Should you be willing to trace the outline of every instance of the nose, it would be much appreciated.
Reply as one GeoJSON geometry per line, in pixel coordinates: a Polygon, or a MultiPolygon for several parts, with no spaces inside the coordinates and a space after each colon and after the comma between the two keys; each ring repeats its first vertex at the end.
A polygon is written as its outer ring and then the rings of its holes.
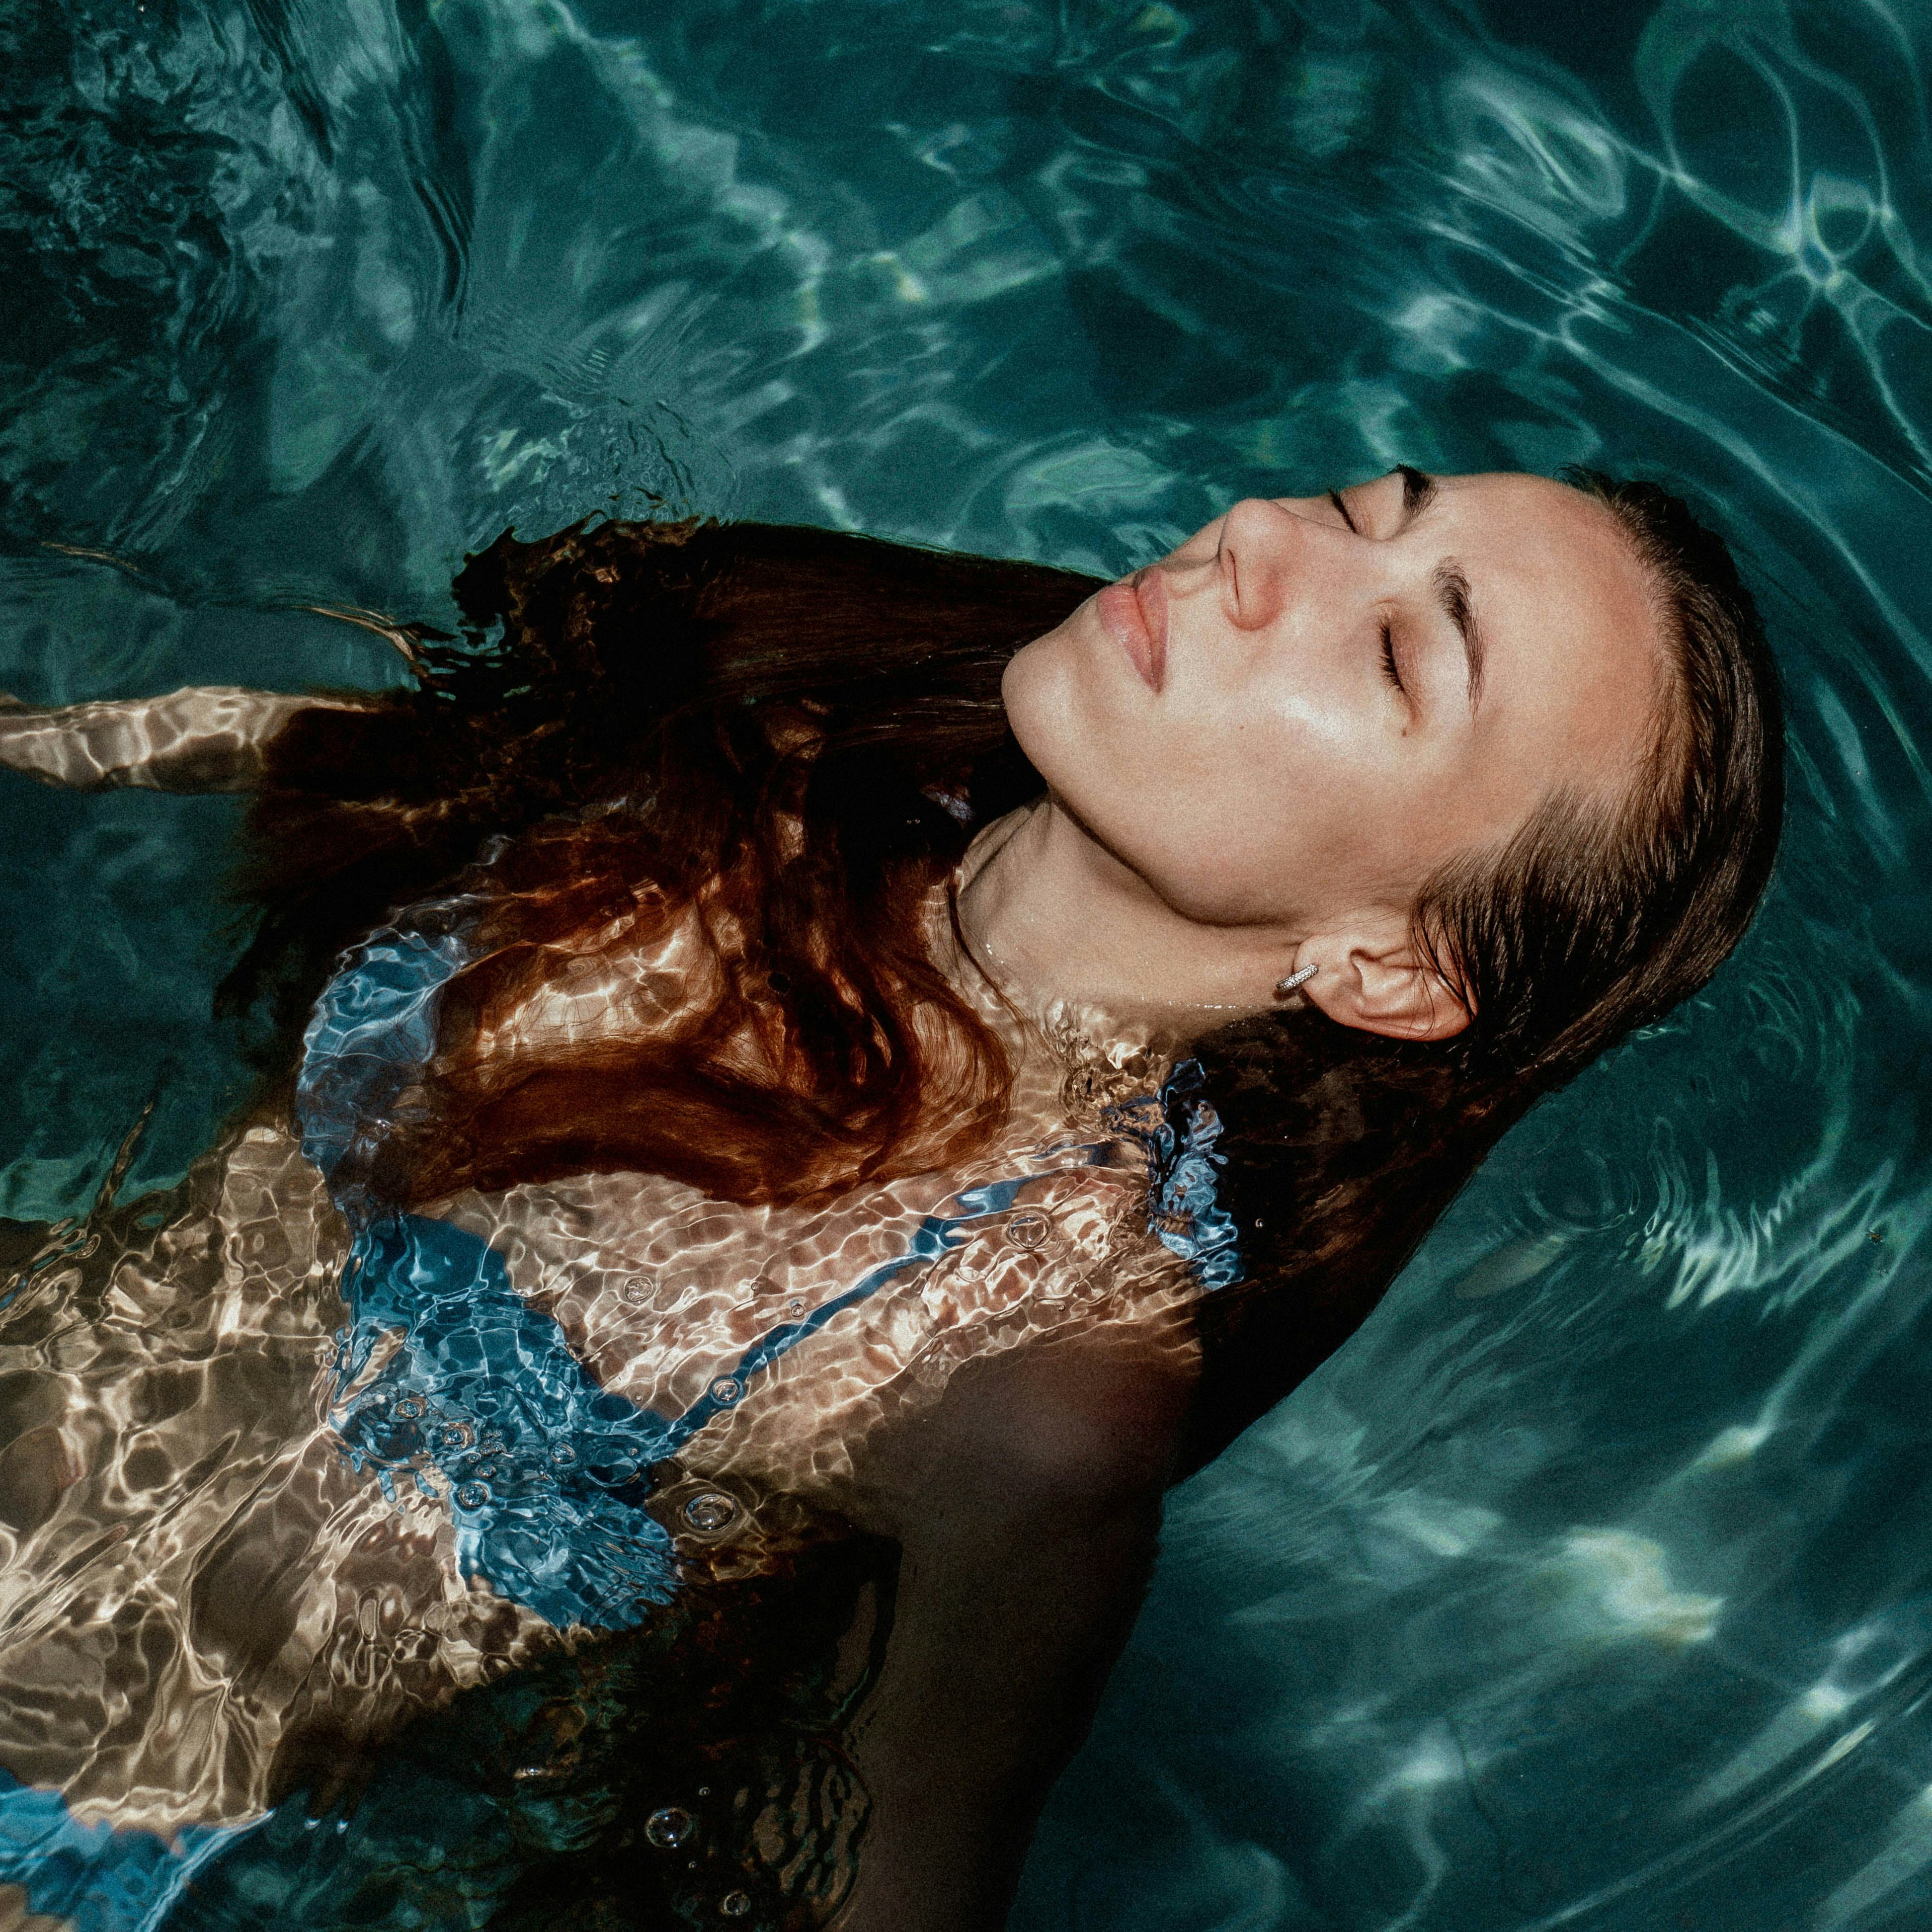
{"type": "Polygon", "coordinates": [[[1280,501],[1251,497],[1235,503],[1224,517],[1216,554],[1224,600],[1231,622],[1242,629],[1260,629],[1279,619],[1297,586],[1310,584],[1324,564],[1341,562],[1346,545],[1360,542],[1350,531],[1299,514],[1280,501]]]}

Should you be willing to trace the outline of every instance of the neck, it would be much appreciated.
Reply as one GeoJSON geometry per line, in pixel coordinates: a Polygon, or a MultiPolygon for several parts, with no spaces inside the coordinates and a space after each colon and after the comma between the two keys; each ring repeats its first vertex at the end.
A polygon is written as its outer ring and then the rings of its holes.
{"type": "Polygon", "coordinates": [[[1205,926],[1175,911],[1050,796],[986,828],[968,854],[958,900],[961,927],[971,952],[1010,1000],[1036,1022],[1070,1009],[1086,1009],[1102,1030],[1183,1046],[1214,1029],[1274,1006],[1273,989],[1284,950],[1280,932],[1205,926]]]}

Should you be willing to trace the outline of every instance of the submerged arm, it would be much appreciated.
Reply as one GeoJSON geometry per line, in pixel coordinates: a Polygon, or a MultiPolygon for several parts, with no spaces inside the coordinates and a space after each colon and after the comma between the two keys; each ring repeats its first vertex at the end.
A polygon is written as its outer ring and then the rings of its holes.
{"type": "Polygon", "coordinates": [[[873,1802],[854,1891],[835,1932],[996,1932],[1005,1922],[1036,1820],[1052,1781],[1084,1738],[1108,1672],[1126,1641],[1154,1564],[1162,1502],[1193,1388],[1194,1353],[1184,1329],[1171,1324],[1142,1331],[1100,1331],[966,1364],[931,1413],[874,1462],[878,1499],[903,1550],[890,1639],[880,1678],[854,1726],[853,1754],[873,1802]]]}
{"type": "Polygon", "coordinates": [[[130,787],[181,793],[238,792],[253,789],[262,776],[267,747],[296,714],[314,709],[356,710],[376,701],[267,692],[230,686],[189,687],[157,698],[41,708],[0,694],[0,764],[49,784],[89,792],[130,787]]]}

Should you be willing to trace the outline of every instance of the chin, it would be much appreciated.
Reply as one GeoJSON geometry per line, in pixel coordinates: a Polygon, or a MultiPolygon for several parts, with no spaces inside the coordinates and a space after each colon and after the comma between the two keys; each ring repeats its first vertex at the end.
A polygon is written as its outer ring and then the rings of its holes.
{"type": "Polygon", "coordinates": [[[1055,629],[1022,647],[1009,662],[1001,677],[1001,696],[1010,727],[1021,748],[1052,789],[1063,790],[1082,763],[1082,744],[1090,734],[1091,707],[1082,688],[1086,680],[1079,676],[1079,643],[1074,627],[1078,613],[1055,629]]]}

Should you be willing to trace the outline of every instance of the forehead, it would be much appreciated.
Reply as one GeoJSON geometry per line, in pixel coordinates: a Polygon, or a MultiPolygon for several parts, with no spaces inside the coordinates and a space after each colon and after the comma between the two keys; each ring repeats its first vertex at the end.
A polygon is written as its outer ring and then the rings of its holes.
{"type": "Polygon", "coordinates": [[[1440,478],[1439,539],[1463,564],[1487,644],[1490,663],[1485,689],[1496,694],[1498,724],[1528,723],[1564,740],[1585,766],[1624,767],[1648,748],[1664,686],[1665,655],[1648,574],[1615,514],[1591,496],[1547,478],[1509,473],[1440,478]]]}
{"type": "Polygon", "coordinates": [[[1459,542],[1480,547],[1493,567],[1544,580],[1546,589],[1572,583],[1587,595],[1613,595],[1627,602],[1622,615],[1642,620],[1648,615],[1647,590],[1642,568],[1615,514],[1592,495],[1544,477],[1509,472],[1438,478],[1438,513],[1444,524],[1455,525],[1459,542]]]}

